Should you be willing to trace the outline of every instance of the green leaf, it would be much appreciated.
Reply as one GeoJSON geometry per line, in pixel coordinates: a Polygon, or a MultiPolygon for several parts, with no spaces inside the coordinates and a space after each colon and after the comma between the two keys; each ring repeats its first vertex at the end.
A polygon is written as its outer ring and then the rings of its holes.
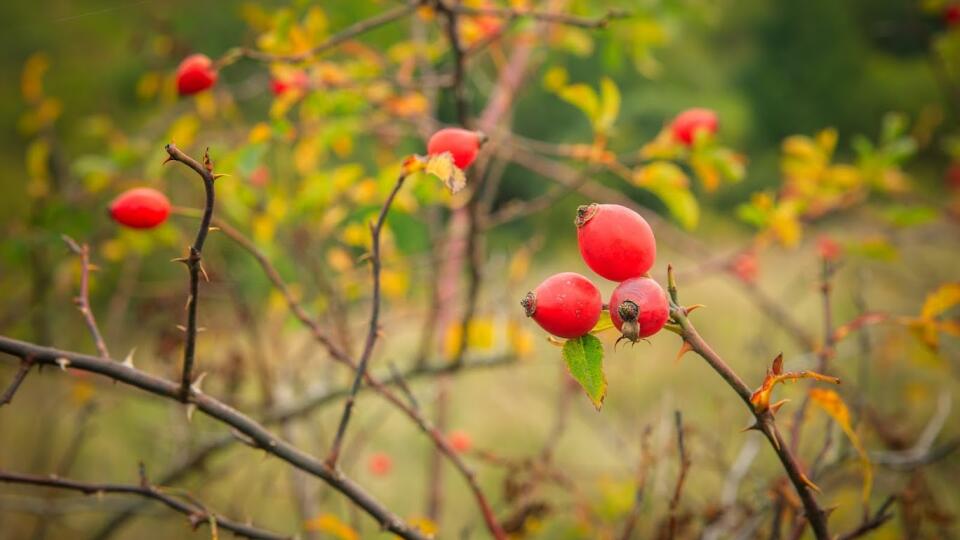
{"type": "Polygon", "coordinates": [[[602,367],[603,353],[603,348],[600,340],[591,334],[587,334],[578,338],[569,340],[563,345],[562,356],[567,365],[570,374],[580,383],[596,408],[600,410],[606,393],[607,383],[602,367]]]}
{"type": "Polygon", "coordinates": [[[670,213],[684,229],[689,230],[695,229],[699,221],[699,205],[696,199],[690,191],[686,188],[672,188],[661,186],[651,186],[650,188],[664,204],[670,213]]]}

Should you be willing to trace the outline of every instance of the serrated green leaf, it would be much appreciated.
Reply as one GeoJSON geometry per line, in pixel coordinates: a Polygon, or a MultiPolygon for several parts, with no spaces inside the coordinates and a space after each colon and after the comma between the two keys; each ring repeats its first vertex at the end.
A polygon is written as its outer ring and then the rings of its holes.
{"type": "Polygon", "coordinates": [[[606,393],[607,383],[602,367],[603,353],[603,348],[600,340],[591,334],[587,334],[578,338],[569,340],[563,345],[562,356],[567,365],[569,372],[581,385],[596,408],[600,410],[606,393]]]}

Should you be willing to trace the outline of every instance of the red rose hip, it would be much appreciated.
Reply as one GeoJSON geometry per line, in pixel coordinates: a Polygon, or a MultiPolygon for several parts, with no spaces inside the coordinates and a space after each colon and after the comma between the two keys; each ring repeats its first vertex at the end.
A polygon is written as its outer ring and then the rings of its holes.
{"type": "Polygon", "coordinates": [[[288,74],[284,77],[278,77],[271,80],[271,90],[275,96],[279,96],[289,92],[294,91],[302,93],[307,91],[310,86],[310,82],[308,74],[302,70],[298,70],[288,74]]]}
{"type": "Polygon", "coordinates": [[[645,275],[652,267],[656,256],[656,241],[652,230],[644,218],[634,211],[620,205],[606,204],[592,204],[578,207],[576,222],[578,233],[578,241],[581,254],[586,263],[594,272],[607,279],[619,282],[629,278],[645,275]]]}
{"type": "Polygon", "coordinates": [[[482,133],[458,128],[445,128],[433,134],[428,142],[427,149],[429,155],[437,155],[447,152],[451,154],[455,165],[461,169],[467,168],[474,160],[485,138],[482,133]]]}
{"type": "Polygon", "coordinates": [[[183,96],[196,94],[212,87],[216,82],[218,78],[218,73],[209,57],[203,54],[194,54],[185,58],[178,67],[176,75],[176,82],[179,95],[183,96]]]}
{"type": "Polygon", "coordinates": [[[137,229],[147,229],[155,227],[163,223],[167,218],[170,212],[170,202],[164,194],[152,188],[141,187],[128,190],[116,197],[109,206],[109,212],[113,220],[122,225],[137,229]]]}
{"type": "Polygon", "coordinates": [[[716,113],[710,109],[700,108],[693,108],[682,112],[674,119],[671,125],[671,129],[674,139],[683,143],[688,146],[692,145],[696,138],[697,132],[704,131],[712,135],[717,132],[718,124],[718,119],[716,113]]]}
{"type": "Polygon", "coordinates": [[[633,342],[653,335],[663,328],[669,317],[669,308],[666,294],[657,282],[650,278],[640,277],[626,280],[615,289],[611,296],[609,306],[611,320],[616,328],[621,331],[623,337],[633,342]]]}
{"type": "Polygon", "coordinates": [[[571,339],[585,335],[595,326],[599,319],[602,307],[602,299],[599,291],[591,281],[583,276],[572,272],[565,272],[549,277],[535,289],[527,294],[521,303],[528,317],[533,318],[544,330],[557,337],[571,339]]]}

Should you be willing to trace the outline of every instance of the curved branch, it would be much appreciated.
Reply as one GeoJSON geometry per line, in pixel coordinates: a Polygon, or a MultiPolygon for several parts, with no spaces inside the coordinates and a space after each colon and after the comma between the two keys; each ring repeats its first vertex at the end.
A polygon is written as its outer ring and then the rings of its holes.
{"type": "MultiPolygon", "coordinates": [[[[347,497],[371,516],[385,529],[407,539],[426,540],[426,536],[406,523],[350,479],[290,444],[280,440],[253,419],[212,397],[194,390],[187,397],[187,401],[196,405],[197,409],[214,419],[229,426],[249,440],[251,444],[310,474],[319,478],[347,497]]],[[[31,358],[39,364],[67,367],[98,374],[162,397],[177,400],[181,399],[181,388],[175,383],[122,364],[74,352],[55,349],[0,336],[0,351],[22,359],[31,358]]]]}
{"type": "MultiPolygon", "coordinates": [[[[9,472],[0,470],[0,483],[40,486],[81,492],[86,495],[100,494],[104,493],[133,495],[160,502],[172,509],[187,516],[193,529],[205,523],[231,531],[240,536],[253,539],[272,540],[283,540],[291,537],[241,523],[209,510],[204,506],[196,502],[188,503],[165,493],[162,488],[148,483],[144,476],[139,485],[111,483],[90,483],[58,477],[54,475],[48,476],[33,475],[9,472]]],[[[190,500],[196,501],[191,495],[190,500]]]]}

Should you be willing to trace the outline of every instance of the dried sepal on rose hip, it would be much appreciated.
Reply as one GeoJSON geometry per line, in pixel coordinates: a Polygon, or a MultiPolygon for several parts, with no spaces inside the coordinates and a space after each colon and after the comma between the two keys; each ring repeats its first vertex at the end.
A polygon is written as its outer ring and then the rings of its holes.
{"type": "Polygon", "coordinates": [[[618,282],[634,277],[645,275],[653,266],[656,256],[656,241],[652,230],[644,218],[629,208],[613,204],[594,204],[579,207],[575,222],[578,232],[578,242],[581,255],[588,266],[599,275],[609,280],[618,282]]]}
{"type": "Polygon", "coordinates": [[[571,339],[580,337],[590,332],[598,322],[602,309],[602,297],[596,286],[584,276],[571,272],[564,272],[549,277],[532,291],[527,294],[521,302],[527,316],[531,318],[545,330],[556,337],[571,339]]]}
{"type": "Polygon", "coordinates": [[[669,317],[669,308],[666,294],[662,287],[653,279],[645,277],[638,277],[629,279],[621,283],[613,292],[610,298],[609,307],[611,320],[614,325],[622,334],[621,338],[633,342],[653,335],[663,328],[669,317]]]}
{"type": "Polygon", "coordinates": [[[203,54],[194,54],[185,58],[178,67],[176,75],[176,82],[179,95],[183,96],[196,94],[212,87],[218,81],[218,73],[211,59],[207,56],[203,54]]]}
{"type": "Polygon", "coordinates": [[[459,128],[446,128],[438,131],[431,136],[427,145],[428,154],[434,156],[447,152],[451,154],[454,164],[461,169],[465,169],[472,164],[486,138],[483,133],[459,128]]]}
{"type": "Polygon", "coordinates": [[[116,197],[109,205],[109,212],[112,219],[122,225],[137,229],[146,229],[153,228],[163,223],[169,215],[171,207],[169,200],[163,193],[151,188],[141,187],[127,190],[116,197]]]}

